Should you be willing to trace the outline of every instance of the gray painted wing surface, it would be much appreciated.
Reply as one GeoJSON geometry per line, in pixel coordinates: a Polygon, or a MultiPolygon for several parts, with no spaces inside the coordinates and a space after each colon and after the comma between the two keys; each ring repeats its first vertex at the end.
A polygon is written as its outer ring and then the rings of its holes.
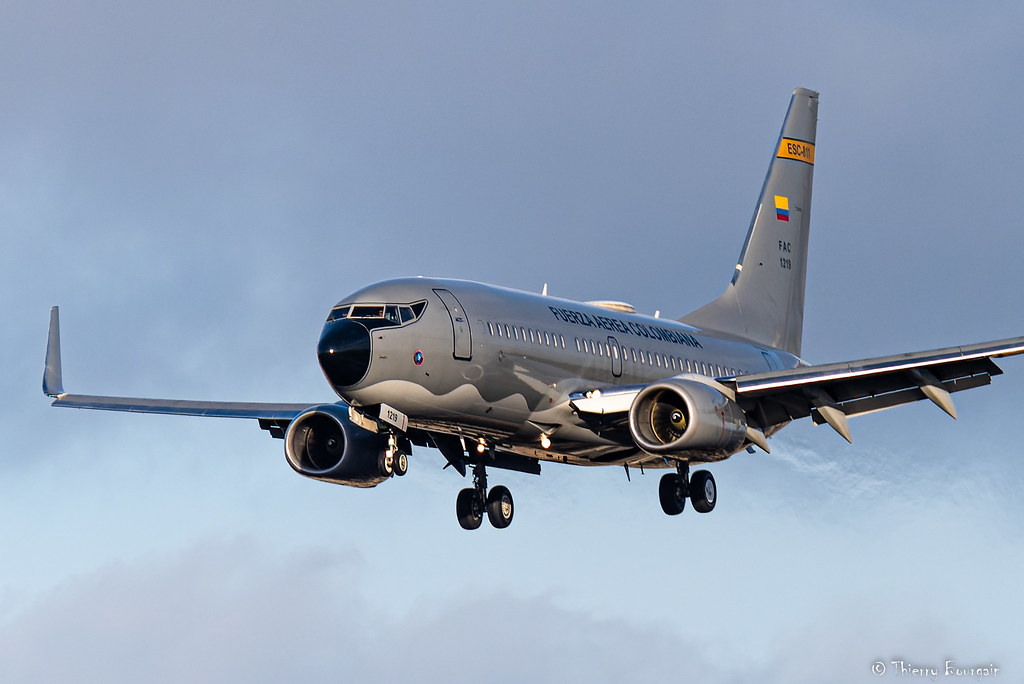
{"type": "Polygon", "coordinates": [[[955,417],[948,394],[991,383],[991,376],[1003,373],[992,359],[1024,353],[1024,336],[1005,340],[855,361],[802,367],[737,377],[727,382],[735,388],[738,401],[758,427],[765,427],[812,415],[816,423],[831,422],[826,414],[838,407],[845,416],[857,415],[928,398],[955,417]]]}
{"type": "Polygon", "coordinates": [[[56,306],[51,309],[51,314],[43,382],[43,392],[54,399],[52,405],[61,407],[131,412],[212,417],[225,417],[259,419],[269,421],[290,421],[302,411],[318,403],[301,404],[178,400],[104,396],[65,393],[63,388],[59,325],[59,310],[56,306]]]}
{"type": "Polygon", "coordinates": [[[225,417],[259,419],[273,421],[290,421],[304,410],[317,404],[302,404],[184,400],[157,399],[71,394],[64,393],[56,396],[51,405],[61,407],[114,411],[208,417],[225,417]]]}

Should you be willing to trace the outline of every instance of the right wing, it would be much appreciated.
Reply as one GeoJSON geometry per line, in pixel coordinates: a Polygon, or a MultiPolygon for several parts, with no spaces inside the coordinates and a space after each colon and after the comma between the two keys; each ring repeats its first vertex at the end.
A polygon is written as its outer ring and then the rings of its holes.
{"type": "Polygon", "coordinates": [[[289,422],[306,409],[325,402],[314,402],[303,404],[177,400],[103,396],[66,393],[63,388],[59,325],[59,308],[54,306],[51,311],[45,366],[42,386],[44,394],[54,399],[51,405],[62,407],[114,411],[210,417],[226,417],[258,419],[262,428],[269,430],[273,436],[280,436],[289,422]]]}

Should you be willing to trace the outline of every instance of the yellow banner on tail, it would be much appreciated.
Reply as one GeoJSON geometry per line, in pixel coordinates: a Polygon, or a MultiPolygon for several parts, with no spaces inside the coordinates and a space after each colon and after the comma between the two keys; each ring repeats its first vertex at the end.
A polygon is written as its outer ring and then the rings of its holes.
{"type": "Polygon", "coordinates": [[[808,142],[784,137],[781,140],[777,156],[779,158],[790,159],[807,163],[813,166],[815,154],[815,144],[808,142]]]}

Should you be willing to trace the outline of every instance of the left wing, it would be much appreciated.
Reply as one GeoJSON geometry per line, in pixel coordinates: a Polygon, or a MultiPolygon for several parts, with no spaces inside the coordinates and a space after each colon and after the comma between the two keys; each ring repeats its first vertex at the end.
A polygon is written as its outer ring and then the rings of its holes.
{"type": "MultiPolygon", "coordinates": [[[[928,398],[955,419],[956,411],[951,398],[952,393],[989,384],[992,376],[1003,373],[992,359],[1024,353],[1024,336],[994,342],[831,364],[804,366],[792,369],[716,379],[719,383],[734,394],[732,398],[745,411],[749,426],[763,431],[810,415],[816,424],[827,423],[848,441],[853,441],[846,418],[928,398]]],[[[604,424],[615,423],[614,415],[629,411],[632,401],[643,387],[622,387],[596,393],[580,393],[572,397],[572,405],[579,413],[604,417],[604,424]]]]}
{"type": "Polygon", "coordinates": [[[955,419],[957,414],[949,394],[989,384],[992,376],[1003,373],[992,359],[1024,353],[1024,336],[999,341],[848,362],[812,366],[737,377],[724,381],[735,388],[738,403],[764,427],[811,415],[816,424],[827,423],[848,440],[852,442],[846,417],[860,415],[927,398],[955,419]]]}
{"type": "Polygon", "coordinates": [[[54,306],[51,311],[43,384],[43,392],[54,399],[52,406],[88,409],[197,416],[259,419],[261,427],[276,433],[275,427],[281,429],[305,409],[323,402],[316,402],[304,404],[176,400],[86,395],[66,393],[63,388],[59,325],[59,308],[54,306]]]}

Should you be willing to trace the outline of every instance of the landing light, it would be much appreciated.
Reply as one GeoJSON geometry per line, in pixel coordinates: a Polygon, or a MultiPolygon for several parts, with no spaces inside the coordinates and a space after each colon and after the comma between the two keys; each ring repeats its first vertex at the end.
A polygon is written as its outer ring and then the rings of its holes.
{"type": "Polygon", "coordinates": [[[541,435],[540,442],[543,449],[549,449],[551,446],[551,442],[550,438],[546,435],[541,435]]]}
{"type": "Polygon", "coordinates": [[[481,439],[478,442],[476,449],[478,453],[483,454],[487,450],[487,446],[485,440],[481,439]]]}

